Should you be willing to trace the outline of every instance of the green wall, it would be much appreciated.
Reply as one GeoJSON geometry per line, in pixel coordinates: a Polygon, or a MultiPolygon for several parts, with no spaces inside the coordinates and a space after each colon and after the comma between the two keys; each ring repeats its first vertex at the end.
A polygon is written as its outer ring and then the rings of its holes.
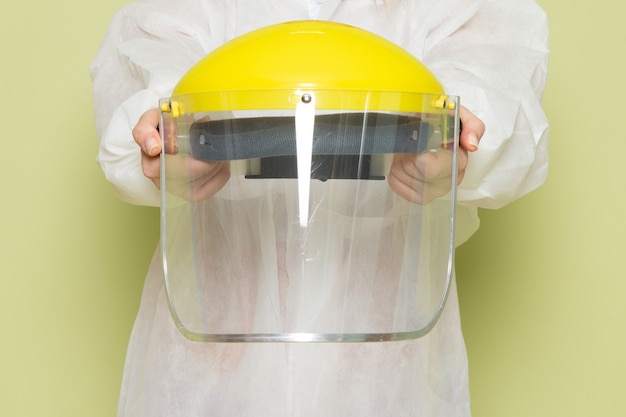
{"type": "Polygon", "coordinates": [[[626,3],[616,0],[581,1],[539,0],[548,13],[551,29],[551,57],[549,78],[544,102],[551,124],[551,160],[549,180],[540,190],[499,211],[481,211],[482,227],[478,234],[458,252],[458,276],[462,317],[469,352],[473,408],[477,417],[566,416],[570,417],[626,415],[626,243],[626,134],[622,126],[625,120],[626,68],[626,27],[623,23],[626,3]]]}
{"type": "MultiPolygon", "coordinates": [[[[544,0],[540,1],[549,13],[552,30],[551,72],[544,102],[552,124],[550,179],[544,187],[501,211],[482,211],[483,225],[476,237],[458,251],[459,292],[470,360],[473,407],[477,417],[567,416],[571,417],[621,415],[626,409],[625,383],[626,353],[626,257],[622,238],[626,234],[625,143],[623,124],[626,63],[626,30],[621,21],[626,5],[617,0],[599,0],[595,2],[544,0]]],[[[0,180],[2,196],[0,214],[0,415],[32,417],[112,416],[115,412],[126,344],[138,304],[143,278],[158,236],[158,211],[121,204],[114,196],[95,163],[96,140],[93,122],[88,67],[113,12],[129,1],[63,0],[36,4],[20,2],[0,6],[0,133],[0,180]]]]}
{"type": "Polygon", "coordinates": [[[158,212],[154,209],[138,208],[118,202],[95,162],[97,143],[95,134],[88,69],[112,13],[127,1],[76,0],[42,1],[35,2],[12,2],[11,7],[0,5],[0,199],[0,417],[95,417],[114,416],[126,346],[146,269],[158,236],[158,212]]]}

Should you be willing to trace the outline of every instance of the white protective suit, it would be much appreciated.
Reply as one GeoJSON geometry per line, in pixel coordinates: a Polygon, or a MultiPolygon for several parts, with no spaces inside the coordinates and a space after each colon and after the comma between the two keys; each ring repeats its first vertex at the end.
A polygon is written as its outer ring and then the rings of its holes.
{"type": "MultiPolygon", "coordinates": [[[[226,41],[257,28],[284,21],[317,18],[350,24],[374,32],[404,47],[428,66],[451,94],[461,96],[461,103],[483,120],[487,128],[478,152],[470,155],[469,165],[459,191],[460,206],[457,211],[457,244],[467,239],[478,227],[477,207],[498,208],[533,190],[544,181],[547,171],[547,123],[540,103],[547,70],[547,26],[545,13],[531,0],[389,0],[144,0],[131,4],[116,14],[92,67],[97,128],[100,136],[99,162],[121,199],[135,204],[159,205],[160,192],[142,173],[139,150],[130,133],[142,113],[156,106],[159,98],[169,96],[175,84],[195,62],[226,41]]],[[[155,257],[148,274],[138,316],[130,341],[118,416],[221,416],[225,417],[350,416],[470,416],[466,358],[454,285],[439,323],[425,338],[403,342],[348,344],[213,344],[187,341],[175,328],[167,306],[159,255],[155,257]]]]}

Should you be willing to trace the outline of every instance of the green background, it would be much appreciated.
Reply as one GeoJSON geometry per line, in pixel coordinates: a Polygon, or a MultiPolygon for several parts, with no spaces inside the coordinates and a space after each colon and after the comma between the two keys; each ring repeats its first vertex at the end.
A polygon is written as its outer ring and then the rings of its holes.
{"type": "MultiPolygon", "coordinates": [[[[625,251],[626,219],[624,97],[626,90],[626,29],[622,21],[626,4],[617,0],[580,1],[540,0],[550,18],[552,51],[545,107],[551,122],[551,164],[549,180],[541,189],[503,209],[481,212],[482,228],[472,240],[458,250],[458,279],[463,322],[470,359],[473,406],[475,417],[614,416],[626,413],[626,302],[626,255],[625,251]]],[[[97,140],[94,129],[88,68],[113,13],[129,1],[63,0],[52,2],[4,2],[0,7],[0,267],[0,416],[113,416],[115,412],[126,345],[137,307],[146,270],[158,237],[158,210],[131,206],[118,201],[96,165],[97,140]]]]}

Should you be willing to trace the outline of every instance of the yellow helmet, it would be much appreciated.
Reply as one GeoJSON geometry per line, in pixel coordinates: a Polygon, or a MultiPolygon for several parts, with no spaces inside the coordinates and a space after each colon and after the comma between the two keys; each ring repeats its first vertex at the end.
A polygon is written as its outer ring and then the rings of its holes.
{"type": "MultiPolygon", "coordinates": [[[[422,99],[414,94],[444,95],[444,89],[438,80],[421,62],[399,46],[379,36],[355,27],[327,21],[294,21],[265,27],[236,38],[216,49],[191,68],[175,87],[170,104],[174,113],[183,112],[185,106],[187,112],[217,111],[224,110],[225,99],[214,93],[231,92],[227,110],[274,109],[293,109],[297,103],[293,91],[311,90],[316,92],[318,110],[348,110],[415,111],[423,108],[422,99]],[[184,96],[185,100],[176,99],[184,96]]],[[[436,107],[445,106],[445,97],[436,107]]]]}
{"type": "Polygon", "coordinates": [[[454,220],[458,133],[458,97],[446,97],[442,85],[422,63],[398,46],[365,30],[333,22],[299,21],[265,27],[232,40],[207,55],[180,80],[171,97],[162,100],[160,129],[166,151],[161,156],[163,270],[171,312],[182,333],[191,340],[235,342],[386,341],[420,337],[431,329],[441,313],[452,277],[450,267],[454,251],[454,220]],[[450,193],[439,200],[422,181],[413,184],[422,192],[424,205],[404,201],[384,179],[389,177],[395,161],[411,161],[422,169],[449,170],[450,193]],[[222,169],[208,182],[198,173],[208,166],[222,169]],[[289,291],[279,294],[282,279],[288,275],[289,291]],[[390,284],[391,291],[379,291],[382,282],[390,284]]]}

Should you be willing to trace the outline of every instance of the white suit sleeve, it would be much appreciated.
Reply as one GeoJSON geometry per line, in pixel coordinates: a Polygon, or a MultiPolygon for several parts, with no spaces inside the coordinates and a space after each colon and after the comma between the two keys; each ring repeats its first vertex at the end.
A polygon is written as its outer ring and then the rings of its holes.
{"type": "Polygon", "coordinates": [[[434,28],[424,40],[424,63],[435,73],[450,94],[460,96],[462,103],[484,121],[486,130],[478,151],[471,154],[465,177],[459,188],[459,199],[462,203],[487,208],[497,208],[503,206],[536,188],[545,180],[548,165],[547,148],[548,125],[541,104],[542,95],[547,71],[548,39],[547,19],[543,11],[532,0],[487,0],[480,3],[469,1],[458,1],[456,7],[473,6],[464,8],[473,13],[464,23],[450,19],[451,24],[434,28]]]}
{"type": "Polygon", "coordinates": [[[140,117],[146,110],[157,107],[159,98],[168,97],[176,83],[185,72],[215,46],[210,45],[209,20],[205,15],[206,2],[185,3],[190,7],[181,7],[181,3],[158,0],[147,2],[138,2],[124,8],[114,16],[99,51],[90,68],[93,84],[96,125],[99,137],[98,161],[107,179],[111,182],[120,198],[125,201],[136,204],[157,206],[160,202],[160,194],[154,184],[142,174],[140,150],[132,138],[132,130],[140,117]]]}

